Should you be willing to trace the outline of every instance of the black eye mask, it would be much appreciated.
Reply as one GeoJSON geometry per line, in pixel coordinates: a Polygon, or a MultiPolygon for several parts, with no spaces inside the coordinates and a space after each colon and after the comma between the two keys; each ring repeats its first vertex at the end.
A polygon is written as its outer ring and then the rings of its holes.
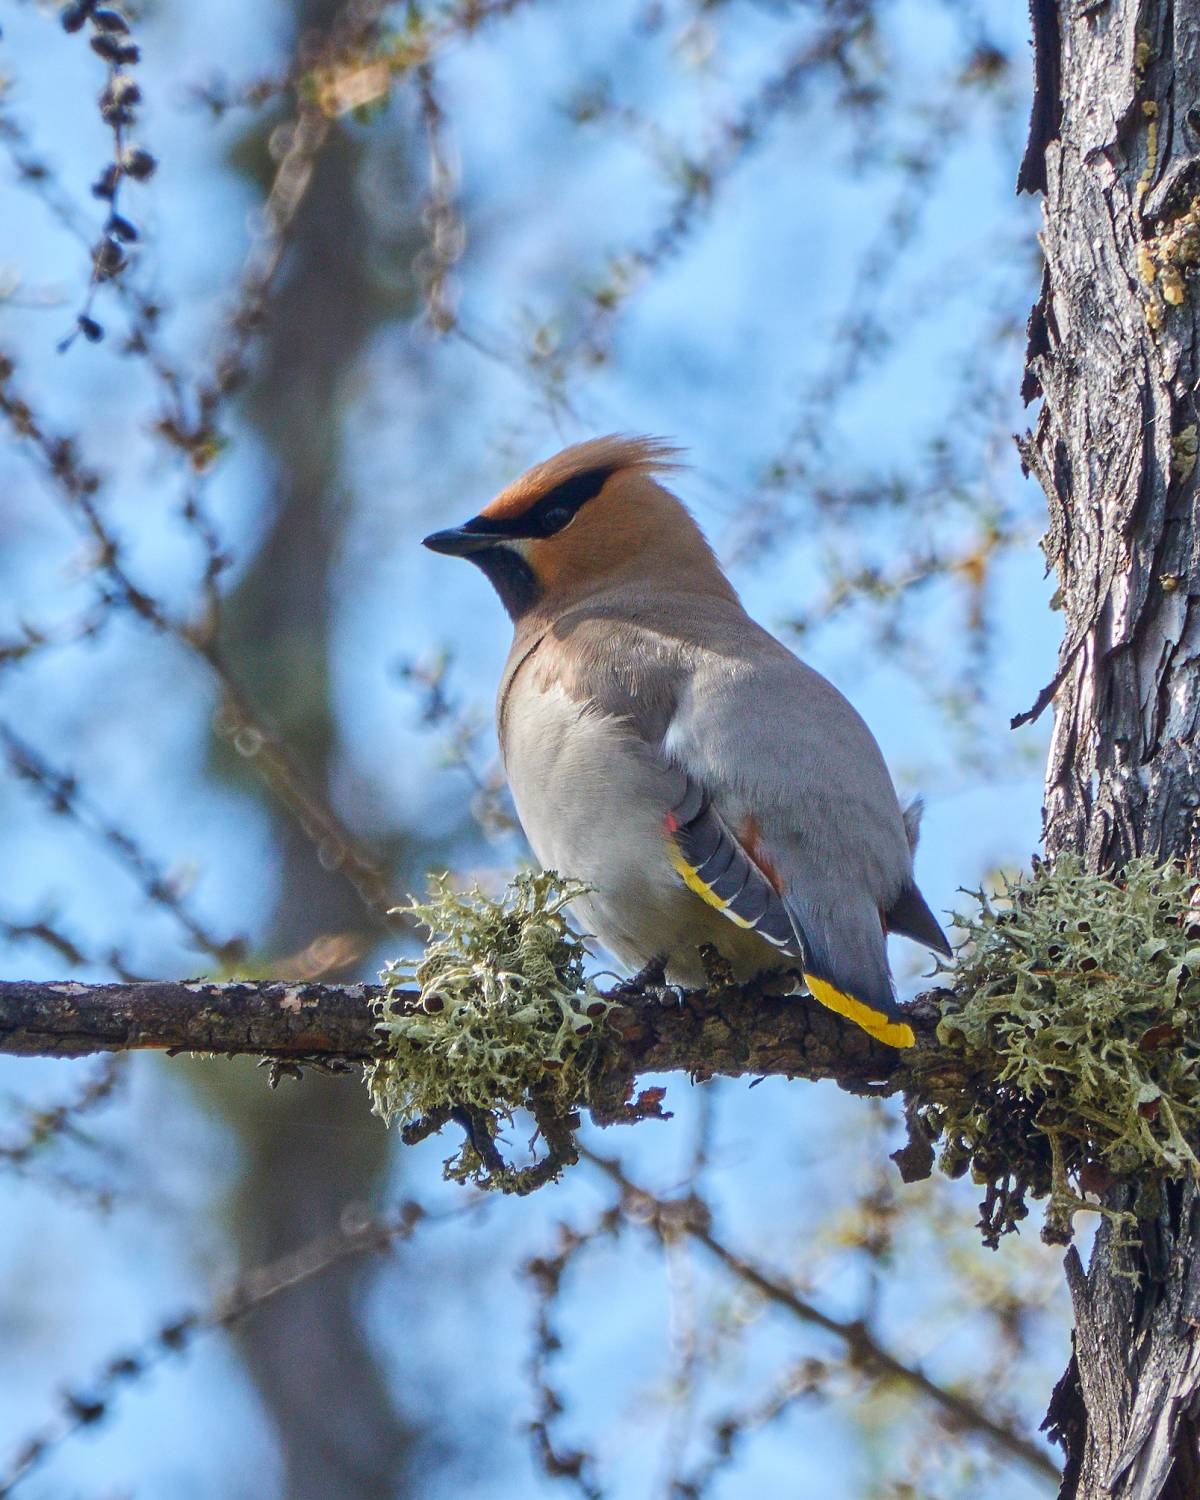
{"type": "Polygon", "coordinates": [[[580,472],[556,486],[520,515],[501,518],[478,516],[464,524],[463,531],[475,535],[517,539],[545,538],[563,530],[575,517],[581,507],[598,494],[615,470],[610,466],[580,472]]]}
{"type": "Polygon", "coordinates": [[[484,571],[511,617],[516,620],[540,598],[540,585],[531,567],[516,549],[504,544],[509,541],[546,538],[560,532],[573,521],[582,506],[597,495],[618,466],[587,469],[558,484],[519,516],[499,518],[479,515],[459,527],[426,536],[422,544],[437,552],[466,557],[484,571]]]}

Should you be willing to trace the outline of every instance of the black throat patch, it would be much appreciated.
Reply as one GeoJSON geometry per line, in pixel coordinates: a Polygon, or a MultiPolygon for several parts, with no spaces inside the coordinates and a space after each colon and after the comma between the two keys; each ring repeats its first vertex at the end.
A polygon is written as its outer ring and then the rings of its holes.
{"type": "Polygon", "coordinates": [[[500,544],[469,556],[469,560],[478,566],[493,586],[509,616],[516,621],[537,602],[541,591],[533,570],[522,556],[509,546],[500,544]]]}

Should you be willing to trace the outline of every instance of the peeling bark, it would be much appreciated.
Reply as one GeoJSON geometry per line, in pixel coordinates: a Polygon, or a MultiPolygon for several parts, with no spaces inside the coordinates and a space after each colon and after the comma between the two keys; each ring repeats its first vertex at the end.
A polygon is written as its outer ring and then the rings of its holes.
{"type": "MultiPolygon", "coordinates": [[[[1196,519],[1197,384],[1200,379],[1200,239],[1191,232],[1200,210],[1200,9],[1194,0],[1063,0],[1038,6],[1037,52],[1057,58],[1056,100],[1045,97],[1053,69],[1039,65],[1037,101],[1021,186],[1044,186],[1045,281],[1032,317],[1025,394],[1044,396],[1035,431],[1020,447],[1049,500],[1048,563],[1057,570],[1065,626],[1057,673],[1029,717],[1054,699],[1055,715],[1044,808],[1046,853],[1076,850],[1092,869],[1117,869],[1134,854],[1179,858],[1200,875],[1200,672],[1200,535],[1196,519]]],[[[1100,1232],[1087,1275],[1073,1250],[1066,1261],[1076,1320],[1073,1360],[1053,1398],[1046,1425],[1067,1450],[1063,1500],[1151,1500],[1200,1496],[1196,1422],[1200,1409],[1200,1200],[1190,1184],[1155,1204],[1137,1203],[1139,1233],[1100,1232]]],[[[1135,1206],[1125,1190],[1112,1206],[1135,1206]]]]}

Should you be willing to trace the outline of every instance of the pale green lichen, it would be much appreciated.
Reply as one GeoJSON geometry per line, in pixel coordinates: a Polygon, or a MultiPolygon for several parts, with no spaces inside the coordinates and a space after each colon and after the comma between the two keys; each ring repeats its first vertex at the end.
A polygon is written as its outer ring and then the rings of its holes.
{"type": "MultiPolygon", "coordinates": [[[[915,1141],[941,1142],[940,1166],[953,1177],[968,1171],[985,1190],[980,1227],[991,1245],[1025,1218],[1029,1198],[1048,1199],[1045,1237],[1057,1243],[1070,1239],[1072,1216],[1122,1182],[1135,1185],[1134,1213],[1153,1214],[1164,1182],[1200,1172],[1200,916],[1195,880],[1177,868],[1135,859],[1117,879],[1089,873],[1070,855],[1042,864],[955,920],[966,935],[942,1007],[936,1049],[917,1049],[910,1065],[908,1114],[915,1141]]],[[[549,873],[518,875],[500,899],[454,890],[447,876],[432,880],[429,899],[406,908],[431,935],[423,955],[389,963],[377,1009],[390,1052],[368,1071],[374,1108],[387,1120],[398,1118],[414,1140],[454,1118],[467,1136],[447,1175],[510,1191],[527,1192],[574,1160],[574,1108],[587,1093],[604,1041],[601,1028],[611,1003],[585,979],[586,944],[567,925],[565,908],[584,888],[549,873]],[[497,1148],[497,1127],[521,1107],[533,1111],[547,1152],[533,1167],[509,1165],[497,1148]]]]}
{"type": "Polygon", "coordinates": [[[1026,1196],[1050,1198],[1044,1236],[1058,1243],[1069,1238],[1072,1212],[1087,1205],[1082,1195],[1124,1180],[1139,1184],[1139,1211],[1152,1210],[1162,1181],[1200,1172],[1200,912],[1190,904],[1197,882],[1177,868],[1134,859],[1117,880],[1088,872],[1066,855],[1007,885],[997,898],[978,897],[978,911],[955,919],[967,934],[937,1033],[944,1049],[930,1063],[928,1085],[914,1111],[932,1139],[944,1141],[940,1164],[954,1176],[968,1169],[988,1190],[981,1223],[989,1243],[1024,1216],[1026,1196]]]}
{"type": "MultiPolygon", "coordinates": [[[[422,955],[390,961],[382,976],[384,993],[376,1003],[379,1030],[389,1039],[389,1055],[368,1068],[367,1080],[376,1113],[409,1126],[425,1120],[444,1120],[450,1112],[490,1122],[480,1128],[493,1140],[495,1120],[523,1106],[536,1107],[544,1117],[561,1116],[574,1104],[584,1052],[610,1004],[585,979],[586,942],[568,926],[564,908],[587,888],[549,872],[518,874],[498,900],[477,889],[456,891],[448,876],[431,877],[429,898],[402,908],[430,933],[422,955]]],[[[451,1176],[487,1176],[471,1139],[446,1169],[451,1176]]],[[[512,1187],[506,1177],[495,1185],[512,1187]]]]}
{"type": "MultiPolygon", "coordinates": [[[[1172,479],[1181,483],[1186,482],[1194,472],[1200,451],[1200,428],[1194,422],[1185,426],[1171,438],[1171,449],[1170,472],[1172,479]]],[[[1172,588],[1168,589],[1164,581],[1163,586],[1165,591],[1172,592],[1184,580],[1175,578],[1172,588]]]]}

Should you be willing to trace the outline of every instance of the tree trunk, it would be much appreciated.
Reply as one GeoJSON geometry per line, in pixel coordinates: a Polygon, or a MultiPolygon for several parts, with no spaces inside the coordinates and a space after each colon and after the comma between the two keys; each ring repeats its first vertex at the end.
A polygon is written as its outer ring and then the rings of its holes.
{"type": "MultiPolygon", "coordinates": [[[[1058,575],[1065,630],[1056,677],[1025,721],[1054,697],[1055,719],[1046,788],[1045,840],[1048,856],[1073,849],[1093,868],[1119,869],[1130,856],[1177,857],[1200,874],[1197,717],[1200,712],[1200,565],[1196,524],[1200,279],[1200,27],[1198,0],[1033,0],[1037,84],[1031,138],[1019,185],[1044,190],[1045,277],[1032,317],[1025,397],[1044,396],[1035,432],[1021,444],[1025,462],[1045,488],[1051,517],[1044,550],[1058,575]]],[[[1073,1358],[1052,1400],[1046,1426],[1067,1449],[1062,1497],[1174,1498],[1200,1496],[1197,1427],[1200,1407],[1200,1201],[1190,1183],[1156,1203],[1137,1202],[1138,1233],[1100,1229],[1086,1276],[1075,1250],[1066,1265],[1076,1319],[1073,1358]]],[[[1136,1207],[1127,1189],[1113,1199],[1113,1207],[1136,1207]]]]}

